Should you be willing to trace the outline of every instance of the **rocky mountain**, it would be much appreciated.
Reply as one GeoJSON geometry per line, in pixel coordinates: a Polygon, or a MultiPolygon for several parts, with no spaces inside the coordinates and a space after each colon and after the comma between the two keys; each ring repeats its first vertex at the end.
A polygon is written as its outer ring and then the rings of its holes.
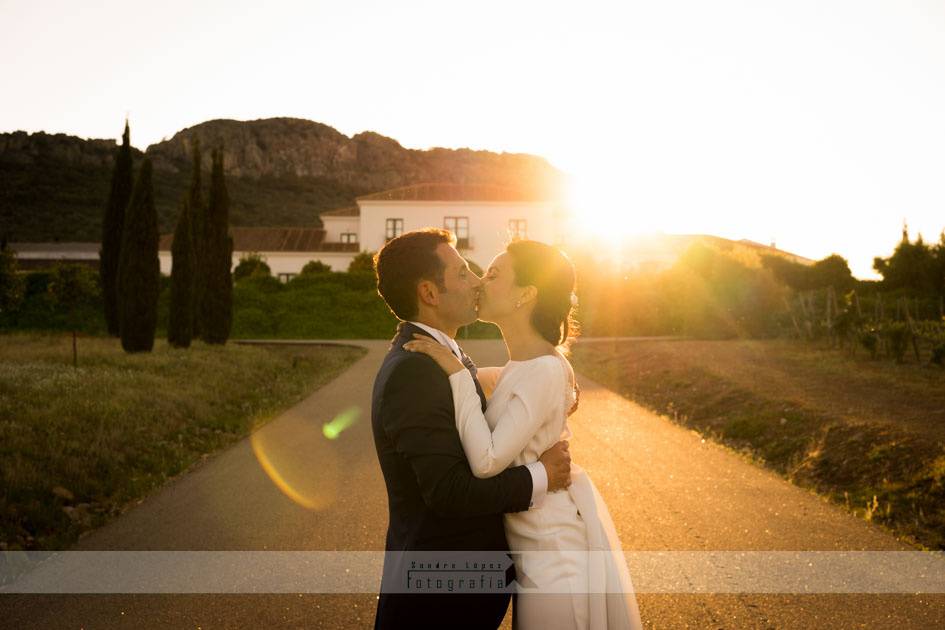
{"type": "MultiPolygon", "coordinates": [[[[349,137],[324,124],[295,118],[275,118],[251,121],[213,120],[182,130],[168,140],[149,146],[144,153],[135,150],[135,167],[144,154],[153,159],[155,193],[161,233],[171,232],[177,217],[178,203],[189,185],[192,141],[199,136],[206,168],[209,172],[211,149],[222,145],[231,201],[231,224],[241,226],[309,226],[318,224],[317,212],[353,204],[355,196],[423,182],[477,183],[506,186],[557,195],[563,175],[542,158],[530,155],[454,149],[411,150],[403,147],[395,140],[369,131],[349,137]]],[[[101,217],[108,193],[115,141],[109,140],[86,140],[62,134],[13,132],[0,135],[0,231],[11,241],[96,241],[100,239],[101,217]]]]}
{"type": "Polygon", "coordinates": [[[240,177],[303,177],[327,178],[342,184],[374,192],[421,182],[482,183],[520,187],[553,186],[561,174],[544,160],[531,155],[448,149],[414,150],[404,148],[396,140],[371,132],[360,133],[350,138],[326,125],[302,119],[274,118],[251,121],[212,120],[181,131],[169,140],[148,147],[146,152],[158,169],[187,170],[189,163],[193,138],[199,137],[204,151],[208,154],[212,146],[223,146],[225,168],[228,173],[240,177]]]}

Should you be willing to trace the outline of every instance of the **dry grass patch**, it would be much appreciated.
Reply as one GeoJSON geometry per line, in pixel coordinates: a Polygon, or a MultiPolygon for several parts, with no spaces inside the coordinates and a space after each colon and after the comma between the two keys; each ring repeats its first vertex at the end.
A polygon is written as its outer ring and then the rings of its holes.
{"type": "Polygon", "coordinates": [[[945,370],[934,366],[892,364],[786,341],[743,341],[643,340],[581,343],[574,347],[573,361],[578,370],[607,387],[739,451],[749,451],[753,458],[802,486],[813,488],[867,520],[878,522],[906,540],[933,549],[945,549],[945,370]]]}
{"type": "Polygon", "coordinates": [[[80,338],[78,369],[72,367],[70,336],[0,335],[0,547],[11,549],[63,549],[84,531],[98,526],[204,457],[242,438],[331,379],[365,353],[363,349],[338,346],[275,348],[229,344],[217,347],[198,342],[188,350],[171,349],[164,339],[157,340],[153,353],[125,354],[116,338],[80,338]]]}

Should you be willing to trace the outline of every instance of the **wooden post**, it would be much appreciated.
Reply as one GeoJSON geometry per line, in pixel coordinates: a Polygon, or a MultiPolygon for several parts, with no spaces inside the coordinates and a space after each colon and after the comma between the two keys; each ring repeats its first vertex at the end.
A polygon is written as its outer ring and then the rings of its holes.
{"type": "Polygon", "coordinates": [[[792,306],[788,300],[786,296],[784,296],[783,299],[786,306],[790,314],[792,321],[794,327],[799,339],[803,338],[802,332],[795,316],[794,310],[792,306]]]}
{"type": "Polygon", "coordinates": [[[906,319],[910,334],[912,344],[917,362],[920,362],[920,354],[917,341],[917,337],[913,319],[910,314],[909,307],[907,299],[904,298],[905,312],[906,319]]]}
{"type": "Polygon", "coordinates": [[[831,303],[830,295],[832,287],[828,287],[826,291],[826,318],[828,330],[832,331],[831,303]]]}

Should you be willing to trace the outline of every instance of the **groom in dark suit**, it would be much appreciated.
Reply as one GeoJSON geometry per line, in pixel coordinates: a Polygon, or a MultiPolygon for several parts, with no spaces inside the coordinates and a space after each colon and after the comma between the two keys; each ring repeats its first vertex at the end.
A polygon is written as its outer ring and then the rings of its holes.
{"type": "MultiPolygon", "coordinates": [[[[559,442],[531,464],[510,468],[491,478],[476,479],[468,465],[455,423],[452,393],[446,373],[426,354],[407,352],[401,347],[417,333],[428,335],[451,349],[476,377],[475,366],[454,340],[458,328],[476,321],[480,280],[454,248],[455,237],[445,230],[425,229],[406,233],[389,241],[375,257],[379,294],[402,323],[376,378],[373,391],[372,418],[374,440],[389,498],[389,522],[383,578],[374,628],[497,628],[507,612],[511,590],[508,583],[515,578],[514,565],[503,571],[476,574],[476,588],[492,592],[472,594],[465,588],[447,592],[429,587],[415,591],[416,579],[435,574],[415,571],[433,558],[463,568],[463,563],[499,559],[511,566],[502,513],[526,510],[540,502],[546,493],[570,485],[570,459],[566,442],[559,442]],[[497,589],[483,586],[484,575],[505,580],[506,587],[497,589]],[[464,552],[457,556],[438,552],[464,552]]],[[[477,379],[476,385],[485,410],[486,400],[477,379]]],[[[448,574],[458,579],[470,575],[459,572],[448,574]]]]}

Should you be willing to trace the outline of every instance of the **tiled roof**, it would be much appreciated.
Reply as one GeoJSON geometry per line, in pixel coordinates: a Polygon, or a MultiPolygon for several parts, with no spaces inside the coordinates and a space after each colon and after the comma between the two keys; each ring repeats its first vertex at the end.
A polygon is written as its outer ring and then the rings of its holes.
{"type": "Polygon", "coordinates": [[[97,256],[100,248],[100,243],[96,242],[8,242],[7,245],[10,249],[18,253],[37,252],[80,253],[95,253],[97,256]]]}
{"type": "Polygon", "coordinates": [[[360,216],[360,208],[356,206],[336,209],[321,212],[320,217],[355,217],[360,216]]]}
{"type": "MultiPolygon", "coordinates": [[[[234,251],[245,252],[274,252],[278,251],[289,252],[358,252],[358,244],[324,242],[325,230],[317,228],[295,227],[229,227],[229,233],[233,240],[234,251]]],[[[159,251],[170,251],[173,241],[173,234],[165,234],[160,236],[159,251]]]]}
{"type": "Polygon", "coordinates": [[[357,197],[357,201],[491,201],[522,202],[535,202],[548,200],[548,197],[533,192],[499,186],[432,183],[426,183],[409,186],[357,197]]]}

